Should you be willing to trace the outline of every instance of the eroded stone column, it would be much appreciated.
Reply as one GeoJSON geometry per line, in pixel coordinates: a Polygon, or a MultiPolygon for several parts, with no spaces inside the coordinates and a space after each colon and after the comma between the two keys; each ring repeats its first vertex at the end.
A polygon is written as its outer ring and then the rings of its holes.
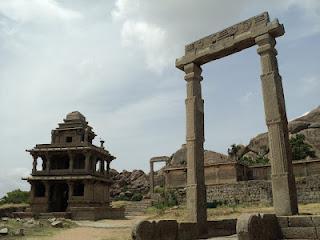
{"type": "Polygon", "coordinates": [[[270,153],[273,202],[276,214],[279,215],[292,215],[298,213],[297,198],[295,180],[293,174],[291,150],[289,143],[288,130],[288,124],[286,114],[285,103],[282,84],[282,80],[278,70],[277,56],[277,52],[274,47],[276,43],[275,39],[268,34],[265,34],[254,39],[259,47],[257,51],[261,58],[262,73],[261,77],[266,121],[268,128],[268,133],[270,153]]]}
{"type": "Polygon", "coordinates": [[[193,63],[191,63],[184,66],[185,75],[185,79],[187,82],[186,116],[186,126],[187,134],[186,133],[187,148],[187,206],[189,213],[190,221],[198,223],[199,234],[203,234],[207,232],[207,220],[206,197],[206,191],[204,177],[204,151],[203,147],[204,139],[204,102],[202,98],[201,87],[201,82],[202,78],[201,74],[202,70],[201,67],[193,63]]]}

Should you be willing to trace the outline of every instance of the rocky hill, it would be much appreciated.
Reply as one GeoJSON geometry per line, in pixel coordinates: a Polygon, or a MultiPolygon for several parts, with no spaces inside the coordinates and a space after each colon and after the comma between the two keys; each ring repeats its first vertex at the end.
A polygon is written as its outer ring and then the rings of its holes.
{"type": "MultiPolygon", "coordinates": [[[[317,108],[300,117],[289,122],[288,126],[289,132],[289,136],[290,138],[297,135],[297,134],[301,134],[305,136],[305,142],[311,146],[317,157],[320,157],[320,105],[317,108]]],[[[251,139],[251,140],[247,146],[242,146],[238,154],[254,158],[260,155],[264,155],[268,156],[269,149],[268,142],[268,133],[262,133],[251,139]]]]}
{"type": "Polygon", "coordinates": [[[114,198],[121,196],[121,199],[126,199],[131,200],[131,199],[135,193],[139,193],[143,195],[147,194],[149,191],[150,187],[149,180],[149,176],[141,170],[133,170],[132,172],[124,170],[122,172],[118,172],[114,169],[111,169],[110,173],[112,178],[114,182],[111,187],[110,191],[110,195],[113,199],[114,198]]]}
{"type": "MultiPolygon", "coordinates": [[[[117,198],[120,196],[126,199],[131,199],[135,193],[138,193],[147,196],[150,188],[149,175],[140,170],[135,170],[131,172],[127,171],[118,172],[112,168],[111,174],[114,181],[110,192],[112,198],[117,198]]],[[[317,157],[320,157],[320,106],[303,116],[289,122],[288,126],[290,135],[292,137],[298,134],[301,134],[305,136],[305,142],[311,146],[317,157]]],[[[238,145],[239,147],[237,155],[250,157],[254,159],[255,157],[263,155],[268,157],[269,148],[268,145],[268,137],[267,133],[262,133],[251,139],[247,146],[238,145]]],[[[181,167],[186,166],[186,146],[183,144],[175,153],[171,155],[168,165],[170,167],[181,167]]],[[[219,153],[213,151],[205,150],[204,157],[205,165],[207,165],[229,161],[233,161],[229,156],[219,153]]],[[[155,173],[155,185],[161,185],[164,181],[163,168],[155,173]]]]}

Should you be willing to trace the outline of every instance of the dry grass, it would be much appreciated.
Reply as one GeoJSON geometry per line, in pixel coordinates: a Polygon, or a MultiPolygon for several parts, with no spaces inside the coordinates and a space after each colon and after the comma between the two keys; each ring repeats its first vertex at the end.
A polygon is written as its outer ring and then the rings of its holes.
{"type": "MultiPolygon", "coordinates": [[[[214,209],[208,209],[208,220],[216,220],[225,219],[238,218],[241,214],[246,213],[258,213],[256,212],[265,213],[273,213],[274,211],[273,207],[264,205],[239,205],[237,206],[220,206],[214,209]]],[[[181,221],[187,221],[188,215],[185,207],[182,207],[177,208],[173,208],[160,211],[154,209],[149,211],[153,215],[148,219],[152,220],[171,219],[181,221]]],[[[299,205],[299,210],[301,214],[307,214],[320,215],[320,203],[313,204],[303,204],[299,205]]]]}
{"type": "Polygon", "coordinates": [[[128,201],[113,201],[112,203],[112,207],[118,208],[123,207],[125,207],[128,203],[128,201]]]}
{"type": "Polygon", "coordinates": [[[10,203],[10,204],[7,203],[5,204],[0,205],[0,209],[8,208],[17,207],[27,207],[30,205],[25,203],[18,204],[14,204],[10,203]]]}

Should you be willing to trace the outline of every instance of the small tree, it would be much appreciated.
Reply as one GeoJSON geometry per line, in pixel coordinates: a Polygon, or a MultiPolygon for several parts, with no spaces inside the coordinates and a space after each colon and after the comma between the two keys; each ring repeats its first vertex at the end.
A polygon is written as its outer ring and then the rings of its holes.
{"type": "Polygon", "coordinates": [[[312,146],[304,142],[305,138],[306,137],[302,134],[297,134],[296,136],[292,137],[291,137],[289,141],[291,146],[292,152],[292,158],[293,160],[297,160],[304,159],[309,156],[310,157],[315,157],[315,152],[312,150],[312,146]]]}
{"type": "Polygon", "coordinates": [[[239,145],[233,144],[229,147],[231,148],[228,148],[228,154],[232,159],[237,160],[238,156],[238,153],[241,148],[239,145]]]}

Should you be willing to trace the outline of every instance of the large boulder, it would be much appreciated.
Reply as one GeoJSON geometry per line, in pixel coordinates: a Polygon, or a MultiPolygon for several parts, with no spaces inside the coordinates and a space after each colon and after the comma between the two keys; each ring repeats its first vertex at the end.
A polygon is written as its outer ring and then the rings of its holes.
{"type": "MultiPolygon", "coordinates": [[[[293,120],[288,123],[288,127],[290,138],[298,134],[301,134],[305,136],[305,142],[309,144],[315,152],[317,157],[320,157],[320,106],[315,109],[300,117],[293,120]]],[[[249,143],[245,148],[246,150],[243,155],[250,157],[254,159],[260,155],[265,156],[269,158],[269,152],[268,133],[262,133],[251,139],[249,143]]]]}

